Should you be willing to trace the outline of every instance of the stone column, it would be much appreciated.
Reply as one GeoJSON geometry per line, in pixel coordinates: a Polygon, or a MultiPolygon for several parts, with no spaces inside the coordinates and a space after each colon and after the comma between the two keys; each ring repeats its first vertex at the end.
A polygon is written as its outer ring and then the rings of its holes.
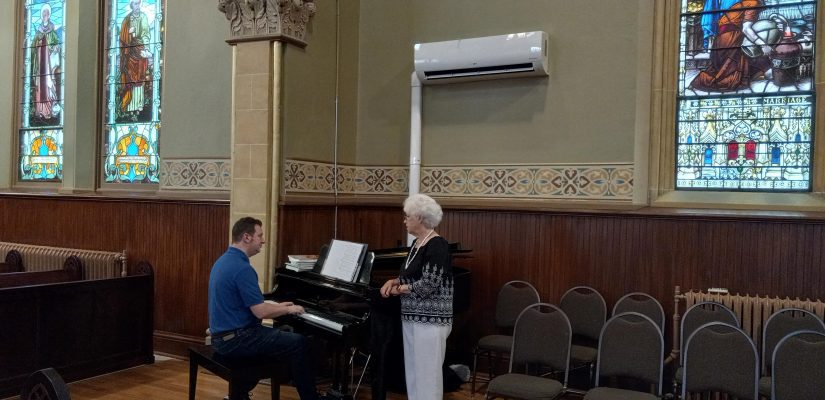
{"type": "Polygon", "coordinates": [[[305,47],[306,27],[316,10],[313,0],[219,0],[218,7],[230,23],[230,38],[226,41],[232,46],[233,56],[231,147],[232,175],[230,214],[230,225],[243,216],[252,216],[263,221],[267,244],[259,255],[250,259],[258,274],[261,290],[269,290],[276,261],[278,237],[278,206],[281,189],[282,97],[282,71],[283,55],[289,45],[305,47]]]}

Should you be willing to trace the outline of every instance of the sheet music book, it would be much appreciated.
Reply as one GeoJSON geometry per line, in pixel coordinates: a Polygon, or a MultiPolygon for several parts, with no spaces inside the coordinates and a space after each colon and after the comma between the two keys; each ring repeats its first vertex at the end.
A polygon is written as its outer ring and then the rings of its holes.
{"type": "Polygon", "coordinates": [[[342,280],[348,282],[354,282],[362,262],[366,253],[367,245],[365,244],[333,239],[331,243],[321,270],[321,274],[325,276],[342,280]]]}

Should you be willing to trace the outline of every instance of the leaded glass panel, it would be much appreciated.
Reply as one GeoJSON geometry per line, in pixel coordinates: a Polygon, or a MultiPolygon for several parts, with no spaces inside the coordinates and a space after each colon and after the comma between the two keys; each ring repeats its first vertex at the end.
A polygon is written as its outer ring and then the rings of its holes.
{"type": "Polygon", "coordinates": [[[63,155],[63,135],[61,129],[26,129],[21,131],[19,140],[20,146],[19,152],[20,162],[20,179],[28,181],[43,181],[58,180],[62,178],[63,155]]]}
{"type": "Polygon", "coordinates": [[[64,30],[65,12],[64,0],[25,0],[24,5],[24,34],[21,59],[23,60],[22,73],[18,165],[18,179],[22,181],[62,181],[63,157],[63,107],[65,51],[65,34],[64,30]]]}
{"type": "Polygon", "coordinates": [[[679,64],[677,132],[676,139],[676,189],[781,191],[810,191],[814,96],[815,27],[816,1],[780,0],[682,0],[679,64]]]}
{"type": "Polygon", "coordinates": [[[106,8],[107,24],[104,101],[105,107],[103,163],[104,181],[108,183],[159,183],[159,155],[158,150],[161,121],[161,89],[163,62],[163,0],[109,0],[106,8]]]}

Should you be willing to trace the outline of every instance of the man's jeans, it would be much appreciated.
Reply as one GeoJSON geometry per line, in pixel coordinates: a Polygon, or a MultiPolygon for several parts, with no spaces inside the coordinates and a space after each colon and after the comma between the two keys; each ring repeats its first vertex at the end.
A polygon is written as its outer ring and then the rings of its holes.
{"type": "MultiPolygon", "coordinates": [[[[227,357],[237,358],[256,357],[288,358],[293,381],[302,400],[314,400],[318,399],[315,383],[315,377],[310,363],[307,339],[303,335],[285,331],[275,328],[269,328],[259,325],[235,330],[235,336],[225,341],[218,335],[212,335],[212,345],[216,352],[227,357]]],[[[250,391],[257,385],[257,381],[243,382],[245,392],[250,391]]]]}

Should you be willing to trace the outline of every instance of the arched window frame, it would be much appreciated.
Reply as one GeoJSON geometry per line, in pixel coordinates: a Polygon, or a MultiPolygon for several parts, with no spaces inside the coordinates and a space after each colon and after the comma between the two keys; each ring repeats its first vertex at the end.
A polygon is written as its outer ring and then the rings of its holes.
{"type": "MultiPolygon", "coordinates": [[[[649,203],[654,206],[671,207],[732,208],[754,208],[776,210],[825,210],[825,125],[820,123],[814,125],[811,179],[811,191],[807,193],[785,193],[706,191],[688,191],[675,189],[676,148],[677,82],[679,71],[678,55],[680,40],[680,22],[681,0],[657,0],[651,2],[654,12],[653,37],[653,60],[651,80],[651,95],[649,163],[650,168],[649,191],[649,203]]],[[[816,54],[815,75],[819,81],[813,83],[816,96],[820,98],[825,94],[825,84],[822,80],[825,60],[824,52],[820,51],[816,54]]],[[[822,121],[825,116],[825,105],[821,100],[815,103],[814,121],[822,121]]],[[[817,21],[825,21],[825,11],[819,1],[816,16],[817,21]]],[[[820,26],[816,33],[816,43],[823,43],[825,37],[820,26]]]]}
{"type": "MultiPolygon", "coordinates": [[[[114,42],[115,38],[111,29],[112,24],[120,28],[123,21],[110,22],[113,12],[113,7],[119,3],[128,5],[130,0],[103,0],[101,24],[101,43],[100,102],[101,106],[97,172],[99,176],[99,188],[106,189],[148,190],[153,191],[159,190],[160,158],[159,148],[161,119],[160,113],[162,97],[162,81],[164,74],[163,52],[165,52],[165,14],[167,9],[165,0],[155,0],[161,11],[158,23],[160,32],[149,40],[157,47],[147,50],[153,55],[149,67],[152,84],[152,93],[148,99],[151,109],[147,120],[139,119],[139,123],[129,124],[117,119],[112,108],[116,106],[111,97],[121,98],[117,88],[112,91],[118,77],[110,75],[116,66],[112,62],[111,51],[117,51],[119,44],[114,42]],[[137,141],[133,140],[132,145],[139,147],[147,147],[149,154],[139,156],[149,159],[149,168],[155,169],[150,173],[154,176],[152,181],[141,180],[127,181],[112,180],[113,174],[110,167],[114,160],[120,157],[108,149],[109,145],[118,146],[128,135],[121,135],[121,130],[137,134],[137,141]],[[111,139],[116,143],[110,144],[111,139]]],[[[134,171],[138,168],[133,164],[129,169],[134,171]]],[[[154,19],[150,17],[149,25],[154,24],[154,19]]],[[[122,157],[129,158],[134,156],[122,157]]]]}
{"type": "MultiPolygon", "coordinates": [[[[52,10],[52,23],[57,12],[60,13],[59,26],[55,26],[55,30],[60,31],[58,35],[59,44],[56,56],[59,64],[60,73],[46,75],[51,76],[60,75],[59,82],[53,82],[57,96],[55,102],[59,109],[56,114],[58,122],[45,125],[42,131],[52,132],[43,134],[53,140],[55,133],[59,136],[59,140],[46,143],[45,147],[51,149],[43,158],[44,163],[31,163],[41,165],[45,170],[50,165],[59,165],[59,169],[50,178],[44,175],[39,178],[29,178],[27,173],[23,171],[22,164],[23,158],[35,156],[25,153],[21,139],[25,132],[33,132],[38,129],[32,125],[30,120],[31,94],[31,83],[27,83],[31,77],[31,67],[27,62],[32,62],[26,53],[31,51],[31,45],[28,41],[27,29],[33,17],[29,15],[28,0],[18,0],[16,4],[16,21],[18,25],[14,59],[14,64],[16,69],[14,89],[14,99],[16,104],[14,114],[14,137],[12,141],[14,148],[12,155],[13,183],[18,187],[58,187],[62,184],[64,159],[63,145],[64,129],[65,95],[66,25],[66,0],[63,1],[60,10],[52,10]]],[[[32,5],[32,9],[42,10],[42,4],[32,5]]]]}

